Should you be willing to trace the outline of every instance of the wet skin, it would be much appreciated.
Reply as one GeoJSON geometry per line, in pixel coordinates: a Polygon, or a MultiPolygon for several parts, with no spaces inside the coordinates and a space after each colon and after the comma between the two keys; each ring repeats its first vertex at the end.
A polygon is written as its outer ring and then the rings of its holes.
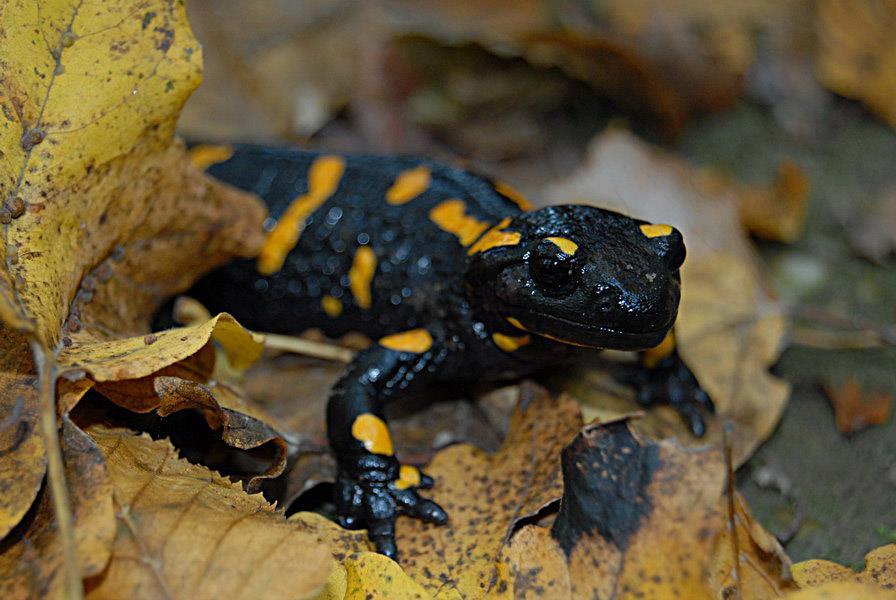
{"type": "Polygon", "coordinates": [[[394,522],[399,513],[442,524],[449,518],[440,507],[417,492],[434,484],[428,476],[396,459],[383,410],[387,403],[444,382],[469,384],[517,378],[546,367],[566,365],[605,349],[642,351],[643,367],[626,376],[642,404],[670,403],[700,436],[705,429],[702,413],[713,410],[711,402],[677,354],[670,333],[676,317],[680,295],[679,269],[686,256],[681,234],[671,226],[647,223],[596,207],[569,205],[532,210],[514,189],[469,172],[419,158],[327,155],[280,148],[240,146],[231,148],[196,147],[192,151],[197,162],[210,162],[209,174],[264,198],[270,212],[268,239],[257,259],[236,261],[208,275],[189,292],[213,311],[228,311],[249,328],[271,332],[297,332],[316,326],[332,337],[356,330],[378,341],[356,356],[332,391],[327,410],[328,435],[339,466],[336,488],[337,513],[343,526],[364,526],[380,552],[395,557],[394,522]]]}

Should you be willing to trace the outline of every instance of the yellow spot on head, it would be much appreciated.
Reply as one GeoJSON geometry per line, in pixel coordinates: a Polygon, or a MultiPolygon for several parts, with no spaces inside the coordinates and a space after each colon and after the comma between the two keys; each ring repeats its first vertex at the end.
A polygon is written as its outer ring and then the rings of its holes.
{"type": "Polygon", "coordinates": [[[579,247],[578,244],[564,237],[548,237],[546,239],[554,244],[562,250],[566,254],[570,256],[574,255],[579,247]]]}
{"type": "Polygon", "coordinates": [[[431,180],[431,172],[429,168],[424,166],[421,166],[405,171],[399,174],[386,194],[386,199],[389,204],[396,205],[404,204],[415,198],[425,191],[429,187],[431,180]]]}
{"type": "Polygon", "coordinates": [[[419,328],[404,332],[390,335],[384,337],[379,340],[379,344],[383,347],[402,352],[421,353],[428,351],[432,345],[432,335],[425,329],[419,328]]]}
{"type": "Polygon", "coordinates": [[[372,301],[372,294],[370,285],[373,279],[377,264],[377,259],[375,253],[371,247],[367,246],[360,246],[356,252],[350,269],[348,274],[350,288],[358,306],[364,309],[370,308],[372,301]]]}
{"type": "Polygon", "coordinates": [[[494,183],[495,190],[515,203],[521,209],[525,211],[532,210],[534,207],[521,193],[511,186],[501,181],[494,183]]]}
{"type": "Polygon", "coordinates": [[[670,332],[663,340],[660,344],[645,351],[642,356],[642,363],[649,368],[654,368],[665,358],[672,354],[676,346],[674,332],[670,332]]]}
{"type": "Polygon", "coordinates": [[[496,226],[491,229],[480,238],[474,245],[469,248],[468,253],[470,255],[500,246],[508,246],[520,244],[521,234],[517,232],[501,230],[508,226],[511,220],[510,218],[505,218],[496,226]]]}
{"type": "Polygon", "coordinates": [[[308,175],[308,190],[306,194],[299,196],[293,200],[265,241],[257,260],[257,268],[260,273],[270,275],[280,270],[288,254],[298,242],[302,226],[309,216],[335,192],[345,169],[345,161],[342,157],[328,155],[317,158],[310,167],[308,175]]]}
{"type": "Polygon", "coordinates": [[[673,229],[669,224],[643,224],[639,227],[641,231],[646,237],[650,238],[666,236],[672,233],[673,229]]]}
{"type": "Polygon", "coordinates": [[[531,337],[527,335],[517,337],[505,335],[500,333],[495,333],[491,336],[494,342],[501,350],[508,352],[512,352],[530,343],[531,337]]]}
{"type": "Polygon", "coordinates": [[[225,162],[233,156],[234,150],[232,146],[226,145],[219,145],[201,144],[189,149],[189,156],[190,160],[199,170],[204,170],[214,164],[225,162]]]}
{"type": "Polygon", "coordinates": [[[352,425],[352,436],[363,444],[366,450],[372,453],[377,454],[390,456],[394,454],[392,440],[386,423],[378,417],[369,413],[365,413],[356,417],[352,425]]]}
{"type": "Polygon", "coordinates": [[[461,199],[450,199],[442,202],[430,210],[429,217],[441,229],[455,235],[463,246],[467,246],[474,242],[489,227],[489,223],[483,222],[465,214],[466,205],[461,199]]]}
{"type": "Polygon", "coordinates": [[[406,489],[410,487],[414,487],[419,486],[422,480],[421,473],[416,467],[409,465],[401,465],[398,480],[396,480],[394,485],[399,489],[406,489]]]}
{"type": "Polygon", "coordinates": [[[338,317],[341,313],[343,308],[342,303],[340,300],[330,295],[325,295],[321,300],[321,305],[324,311],[329,317],[334,318],[338,317]]]}

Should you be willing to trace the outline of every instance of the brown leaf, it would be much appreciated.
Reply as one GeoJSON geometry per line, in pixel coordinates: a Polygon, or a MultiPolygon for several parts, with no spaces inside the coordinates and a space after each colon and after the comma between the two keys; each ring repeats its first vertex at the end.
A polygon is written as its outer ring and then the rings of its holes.
{"type": "Polygon", "coordinates": [[[561,488],[558,456],[560,448],[577,432],[581,422],[577,403],[566,396],[552,397],[544,390],[530,384],[521,386],[518,407],[512,418],[510,433],[499,451],[491,456],[469,445],[456,445],[439,452],[426,470],[438,482],[430,496],[450,514],[450,522],[442,527],[423,524],[415,520],[403,519],[398,522],[396,541],[401,552],[401,563],[406,572],[431,593],[449,589],[464,597],[478,597],[487,591],[498,593],[507,576],[496,571],[497,557],[509,539],[512,529],[520,520],[534,515],[560,498],[561,488]]]}
{"type": "Polygon", "coordinates": [[[725,477],[721,453],[713,450],[687,451],[673,442],[665,441],[656,444],[639,440],[632,432],[627,421],[588,426],[563,452],[564,500],[551,532],[567,556],[573,597],[624,597],[637,591],[648,597],[665,597],[675,591],[679,596],[696,599],[708,597],[703,580],[704,566],[713,544],[714,534],[723,528],[724,518],[718,507],[725,477]]]}
{"type": "Polygon", "coordinates": [[[112,558],[107,569],[88,583],[89,598],[136,598],[177,597],[206,598],[250,596],[254,598],[312,598],[322,590],[331,566],[328,549],[309,528],[299,523],[290,523],[259,495],[247,495],[239,486],[211,471],[178,458],[171,444],[127,431],[95,425],[87,429],[105,455],[114,488],[114,503],[118,526],[112,558]]]}
{"type": "MultiPolygon", "coordinates": [[[[708,567],[707,585],[716,598],[740,597],[745,600],[773,598],[781,596],[795,587],[790,578],[791,562],[778,541],[757,522],[753,518],[742,496],[736,492],[733,503],[734,513],[728,515],[728,526],[722,529],[716,538],[708,567]]],[[[721,499],[720,510],[728,511],[728,500],[727,495],[721,499]]]]}
{"type": "Polygon", "coordinates": [[[736,196],[739,208],[740,219],[744,227],[755,236],[765,239],[783,242],[795,242],[802,232],[807,210],[810,187],[810,182],[801,168],[791,161],[786,160],[779,165],[776,179],[771,186],[754,186],[740,184],[714,170],[704,170],[699,173],[698,182],[706,195],[728,197],[731,193],[736,196]]]}
{"type": "Polygon", "coordinates": [[[277,431],[269,424],[275,420],[242,399],[237,391],[225,384],[206,385],[173,377],[157,377],[154,384],[159,400],[157,413],[164,417],[179,411],[192,408],[200,411],[211,429],[220,430],[222,440],[231,447],[247,450],[271,443],[277,448],[275,459],[266,471],[249,479],[248,484],[251,490],[262,480],[279,476],[283,472],[287,458],[287,442],[283,434],[277,431]]]}
{"type": "Polygon", "coordinates": [[[725,490],[725,469],[720,451],[712,449],[687,450],[673,441],[652,442],[643,440],[632,430],[630,418],[586,427],[563,452],[564,494],[560,511],[551,529],[528,525],[515,535],[503,557],[510,571],[516,597],[582,598],[657,598],[720,599],[734,597],[758,600],[777,596],[789,588],[787,557],[772,536],[753,521],[740,496],[735,498],[735,513],[726,519],[728,500],[725,490]]]}
{"type": "Polygon", "coordinates": [[[0,539],[4,538],[19,522],[35,500],[46,470],[45,446],[39,427],[39,401],[34,377],[0,372],[0,539]]]}
{"type": "Polygon", "coordinates": [[[873,425],[880,425],[886,423],[891,415],[893,400],[892,395],[883,391],[877,391],[863,395],[859,382],[854,377],[850,377],[841,386],[837,387],[829,383],[824,384],[824,390],[833,405],[835,412],[836,426],[841,433],[848,435],[862,430],[873,425]]]}
{"type": "MultiPolygon", "coordinates": [[[[857,573],[848,568],[826,560],[814,559],[804,561],[794,564],[791,569],[793,578],[800,588],[807,589],[848,582],[868,586],[875,592],[863,597],[874,598],[896,598],[896,544],[889,544],[873,550],[865,556],[865,569],[857,573]]],[[[812,598],[810,594],[805,598],[812,598]]],[[[795,598],[803,596],[794,595],[795,598]]]]}
{"type": "MultiPolygon", "coordinates": [[[[770,295],[756,267],[756,255],[740,226],[736,197],[732,194],[712,198],[694,184],[694,173],[682,162],[646,145],[628,133],[613,131],[598,136],[592,143],[589,160],[580,173],[568,181],[550,186],[546,194],[551,203],[587,202],[657,222],[668,223],[682,229],[689,255],[682,271],[682,299],[676,331],[680,354],[714,401],[720,419],[710,420],[707,436],[698,443],[721,442],[721,419],[730,419],[737,425],[732,437],[736,464],[741,464],[773,430],[781,416],[790,388],[784,381],[769,374],[768,369],[777,359],[783,342],[785,322],[781,305],[770,295]]],[[[612,383],[607,375],[588,371],[584,376],[571,378],[568,384],[572,394],[598,410],[585,416],[599,416],[603,419],[637,410],[630,391],[612,383]]],[[[660,407],[632,426],[659,439],[674,435],[690,444],[696,443],[670,408],[660,407]]]]}
{"type": "Polygon", "coordinates": [[[816,24],[819,40],[816,60],[818,73],[823,84],[838,94],[863,101],[869,108],[892,126],[896,126],[896,42],[892,34],[896,25],[896,3],[892,0],[867,0],[845,3],[834,0],[824,0],[816,4],[816,24]]]}
{"type": "MultiPolygon", "coordinates": [[[[74,521],[76,546],[81,574],[84,578],[96,576],[105,568],[110,556],[115,532],[115,519],[112,504],[112,484],[102,455],[91,438],[64,417],[61,440],[74,521]]],[[[63,550],[58,536],[54,511],[48,489],[43,489],[37,502],[29,515],[0,545],[0,596],[7,598],[54,598],[63,596],[63,550]]]]}

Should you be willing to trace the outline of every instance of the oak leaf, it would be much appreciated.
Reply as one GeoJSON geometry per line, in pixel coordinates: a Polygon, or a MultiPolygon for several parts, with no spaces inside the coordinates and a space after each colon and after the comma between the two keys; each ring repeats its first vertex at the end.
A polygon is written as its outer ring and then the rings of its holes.
{"type": "MultiPolygon", "coordinates": [[[[755,265],[756,255],[739,223],[737,198],[732,194],[711,197],[694,184],[694,172],[682,162],[644,144],[630,134],[618,130],[599,135],[592,143],[589,159],[578,175],[549,187],[546,193],[550,203],[587,202],[657,222],[670,223],[682,230],[689,255],[682,269],[682,300],[675,330],[680,354],[714,402],[720,417],[709,422],[707,437],[697,443],[721,442],[721,419],[730,419],[737,425],[732,435],[735,463],[740,465],[773,430],[782,414],[789,392],[789,384],[767,372],[782,349],[786,323],[780,303],[770,295],[755,265]]],[[[637,409],[629,390],[613,383],[606,373],[587,369],[569,380],[569,390],[593,409],[585,416],[605,419],[637,409]]],[[[661,406],[633,425],[659,439],[673,435],[688,443],[695,443],[672,410],[661,406]]]]}
{"type": "Polygon", "coordinates": [[[180,458],[171,444],[125,430],[92,425],[87,430],[105,456],[114,489],[113,497],[117,526],[111,561],[105,571],[88,582],[88,598],[152,597],[231,598],[313,598],[321,591],[331,568],[329,549],[314,531],[300,523],[290,523],[259,494],[246,494],[240,487],[214,472],[180,458]]]}

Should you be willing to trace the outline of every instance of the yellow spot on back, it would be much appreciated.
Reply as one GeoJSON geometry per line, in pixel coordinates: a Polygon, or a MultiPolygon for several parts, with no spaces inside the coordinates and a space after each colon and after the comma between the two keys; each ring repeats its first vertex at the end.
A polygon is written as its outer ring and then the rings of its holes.
{"type": "Polygon", "coordinates": [[[372,294],[370,285],[373,279],[377,264],[377,259],[375,253],[371,247],[367,246],[361,246],[355,253],[352,264],[348,274],[350,288],[358,306],[364,309],[370,308],[372,301],[372,294]]]}
{"type": "Polygon", "coordinates": [[[483,252],[494,247],[503,246],[516,245],[520,243],[521,237],[520,232],[506,231],[501,230],[508,226],[511,220],[510,218],[505,218],[496,226],[491,229],[476,242],[468,251],[469,256],[478,252],[483,252]]]}
{"type": "Polygon", "coordinates": [[[491,336],[494,342],[501,350],[508,352],[512,352],[530,343],[531,337],[527,335],[516,337],[499,333],[495,333],[491,336]]]}
{"type": "Polygon", "coordinates": [[[386,199],[389,204],[396,205],[404,204],[415,198],[425,191],[429,187],[431,180],[431,172],[429,168],[425,166],[420,166],[413,169],[407,170],[399,174],[386,194],[386,199]]]}
{"type": "Polygon", "coordinates": [[[226,145],[222,145],[201,144],[189,149],[189,155],[190,160],[199,170],[204,170],[214,164],[225,162],[233,156],[234,150],[232,146],[226,145]]]}
{"type": "Polygon", "coordinates": [[[399,489],[405,489],[412,487],[419,486],[422,480],[421,473],[416,467],[409,465],[401,465],[399,473],[399,478],[395,482],[395,486],[399,489]]]}
{"type": "Polygon", "coordinates": [[[651,238],[665,236],[672,233],[673,229],[670,225],[664,224],[643,224],[639,227],[641,231],[646,237],[651,238]]]}
{"type": "Polygon", "coordinates": [[[494,184],[496,191],[513,201],[520,208],[525,211],[532,210],[534,207],[520,192],[508,184],[499,181],[494,184]]]}
{"type": "Polygon", "coordinates": [[[402,352],[421,353],[425,352],[431,348],[433,342],[431,335],[426,329],[420,328],[383,337],[378,342],[383,347],[402,352]]]}
{"type": "Polygon", "coordinates": [[[655,367],[662,360],[672,354],[676,346],[674,332],[670,332],[663,340],[660,344],[645,351],[642,356],[642,362],[646,367],[651,368],[655,367]]]}
{"type": "Polygon", "coordinates": [[[340,300],[330,295],[325,295],[321,300],[321,305],[324,311],[329,317],[334,318],[338,317],[342,312],[343,306],[340,300]]]}
{"type": "Polygon", "coordinates": [[[288,254],[298,242],[302,226],[309,216],[335,192],[345,169],[345,161],[342,157],[328,155],[317,158],[310,167],[308,175],[308,190],[306,194],[299,196],[293,200],[265,241],[258,257],[257,268],[260,273],[270,275],[280,270],[288,254]]]}
{"type": "Polygon", "coordinates": [[[378,417],[369,413],[365,413],[356,417],[352,425],[352,436],[363,444],[366,450],[375,454],[385,455],[390,456],[394,454],[392,440],[386,423],[378,417]]]}
{"type": "Polygon", "coordinates": [[[506,317],[507,322],[518,329],[525,331],[528,331],[524,325],[517,319],[513,317],[506,317]]]}
{"type": "Polygon", "coordinates": [[[459,199],[450,199],[440,203],[430,210],[429,217],[441,229],[455,235],[463,246],[468,246],[487,230],[490,224],[465,214],[466,206],[465,202],[459,199]]]}
{"type": "Polygon", "coordinates": [[[557,246],[566,254],[570,256],[574,255],[579,247],[578,244],[566,238],[560,237],[548,237],[547,240],[550,241],[557,246]]]}

